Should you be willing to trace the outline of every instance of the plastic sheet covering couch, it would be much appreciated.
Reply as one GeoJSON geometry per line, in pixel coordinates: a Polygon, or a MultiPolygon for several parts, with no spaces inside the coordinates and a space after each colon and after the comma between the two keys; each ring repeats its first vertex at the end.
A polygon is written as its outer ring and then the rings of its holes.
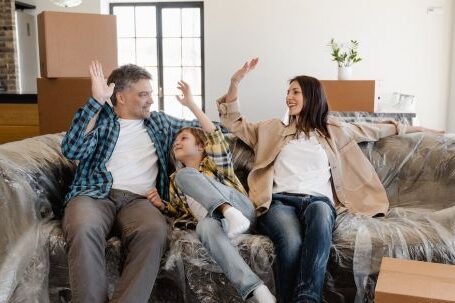
{"type": "MultiPolygon", "coordinates": [[[[438,136],[417,133],[391,137],[361,145],[362,149],[377,171],[387,191],[392,206],[386,217],[372,218],[345,213],[338,216],[326,277],[324,302],[373,302],[375,285],[382,256],[455,264],[455,136],[448,135],[438,136]]],[[[60,150],[61,134],[53,134],[0,145],[0,302],[70,302],[71,292],[69,285],[65,243],[60,225],[63,198],[74,172],[75,164],[64,158],[60,150]]],[[[210,259],[193,232],[175,229],[169,235],[169,248],[162,261],[162,269],[149,302],[242,302],[215,263],[210,259]]],[[[235,241],[244,257],[258,275],[274,290],[273,272],[275,257],[272,243],[264,236],[243,235],[235,241]]],[[[122,265],[121,241],[113,234],[106,248],[108,278],[110,291],[114,288],[122,265]]],[[[244,181],[251,166],[253,154],[242,142],[232,137],[231,144],[238,176],[244,181]]]]}

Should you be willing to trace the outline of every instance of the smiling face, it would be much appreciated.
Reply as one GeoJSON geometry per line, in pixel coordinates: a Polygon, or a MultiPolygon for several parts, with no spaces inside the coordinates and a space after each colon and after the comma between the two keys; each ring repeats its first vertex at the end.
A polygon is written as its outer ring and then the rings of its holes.
{"type": "Polygon", "coordinates": [[[289,115],[294,116],[295,116],[299,115],[302,110],[303,109],[305,104],[305,100],[304,95],[302,89],[297,81],[292,81],[289,86],[287,91],[286,102],[287,105],[289,110],[289,115]]]}
{"type": "Polygon", "coordinates": [[[320,81],[314,77],[303,75],[294,77],[290,80],[286,100],[289,111],[289,123],[294,123],[296,128],[299,132],[303,131],[308,135],[310,131],[317,130],[327,137],[331,137],[328,131],[327,123],[329,108],[324,89],[320,81]]]}
{"type": "Polygon", "coordinates": [[[179,132],[175,138],[173,145],[173,150],[174,156],[176,160],[182,162],[186,167],[187,165],[185,163],[189,161],[202,160],[204,156],[204,144],[200,141],[202,140],[197,138],[189,129],[184,129],[179,132]]]}
{"type": "Polygon", "coordinates": [[[154,102],[152,96],[152,90],[151,83],[149,79],[141,79],[136,82],[131,84],[122,91],[117,92],[117,106],[119,110],[119,114],[120,118],[129,119],[144,119],[150,116],[150,107],[154,102]]]}

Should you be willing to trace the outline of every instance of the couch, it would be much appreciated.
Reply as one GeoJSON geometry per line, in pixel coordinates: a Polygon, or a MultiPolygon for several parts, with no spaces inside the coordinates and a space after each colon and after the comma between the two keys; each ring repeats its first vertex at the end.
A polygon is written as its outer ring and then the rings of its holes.
{"type": "MultiPolygon", "coordinates": [[[[387,191],[391,208],[387,215],[378,219],[343,212],[338,216],[326,276],[323,302],[374,302],[374,290],[382,256],[455,264],[455,135],[437,136],[419,133],[384,138],[377,142],[362,143],[361,148],[376,170],[387,191]]],[[[68,160],[61,154],[60,145],[63,134],[51,134],[0,145],[0,294],[0,302],[71,302],[71,291],[69,285],[65,242],[60,225],[63,198],[72,178],[77,163],[68,160]]],[[[162,261],[162,266],[151,297],[150,302],[243,302],[197,239],[194,232],[175,229],[169,233],[169,247],[162,261]]],[[[274,279],[275,257],[273,245],[267,237],[258,235],[243,235],[234,240],[242,255],[269,287],[274,290],[274,279]]],[[[106,252],[109,289],[112,293],[121,270],[123,257],[119,238],[113,233],[108,241],[106,252]]],[[[230,137],[236,172],[244,185],[253,160],[253,152],[237,138],[230,137]]]]}

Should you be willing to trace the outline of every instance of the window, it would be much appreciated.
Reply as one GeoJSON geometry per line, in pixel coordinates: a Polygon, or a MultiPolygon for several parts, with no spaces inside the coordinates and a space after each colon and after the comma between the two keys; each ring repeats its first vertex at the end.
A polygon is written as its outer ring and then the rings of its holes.
{"type": "Polygon", "coordinates": [[[203,2],[176,2],[168,3],[162,2],[158,3],[110,3],[110,13],[117,16],[118,54],[119,65],[131,63],[144,67],[152,74],[152,84],[154,91],[155,104],[152,106],[152,110],[163,110],[167,113],[176,117],[188,119],[194,118],[193,114],[179,103],[174,96],[180,93],[176,87],[178,81],[182,79],[191,85],[195,102],[204,110],[204,68],[203,35],[203,2]]]}

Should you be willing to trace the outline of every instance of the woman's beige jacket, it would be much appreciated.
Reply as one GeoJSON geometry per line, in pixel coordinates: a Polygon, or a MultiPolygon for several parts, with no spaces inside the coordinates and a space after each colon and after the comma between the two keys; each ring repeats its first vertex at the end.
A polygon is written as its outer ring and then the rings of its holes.
{"type": "MultiPolygon", "coordinates": [[[[326,151],[331,169],[332,181],[335,202],[338,213],[347,210],[351,212],[372,216],[387,213],[389,205],[385,190],[376,173],[375,169],[364,155],[357,143],[364,141],[376,141],[384,137],[405,133],[406,126],[392,121],[384,121],[378,124],[364,123],[344,123],[331,116],[328,120],[328,129],[330,138],[325,137],[322,133],[317,132],[318,141],[326,151]]],[[[253,123],[247,122],[242,116],[239,111],[238,101],[226,103],[223,96],[217,101],[221,122],[226,128],[253,149],[255,158],[253,167],[248,177],[249,197],[256,207],[257,214],[261,215],[267,211],[271,203],[273,183],[274,162],[282,147],[295,137],[296,131],[295,124],[286,125],[280,119],[274,119],[253,123]]]]}

